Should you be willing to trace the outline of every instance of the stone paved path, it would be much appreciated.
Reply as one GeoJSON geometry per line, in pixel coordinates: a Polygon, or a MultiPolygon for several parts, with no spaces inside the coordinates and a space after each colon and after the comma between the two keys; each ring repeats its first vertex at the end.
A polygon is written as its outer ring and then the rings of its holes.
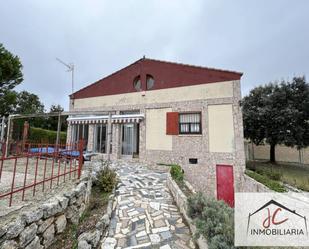
{"type": "Polygon", "coordinates": [[[120,181],[116,193],[116,200],[114,203],[114,209],[108,234],[108,237],[103,240],[102,248],[106,249],[113,248],[117,249],[130,248],[139,248],[178,249],[184,249],[195,248],[192,241],[192,237],[188,228],[183,222],[183,220],[177,208],[173,203],[173,199],[166,185],[166,173],[158,173],[147,169],[140,165],[123,162],[118,162],[116,166],[120,181]]]}

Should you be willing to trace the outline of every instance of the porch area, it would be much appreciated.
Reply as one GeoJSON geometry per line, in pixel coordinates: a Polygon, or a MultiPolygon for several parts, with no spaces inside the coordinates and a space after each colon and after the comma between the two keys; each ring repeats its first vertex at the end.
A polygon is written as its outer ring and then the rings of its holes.
{"type": "Polygon", "coordinates": [[[125,158],[139,158],[141,133],[140,131],[140,127],[144,122],[144,114],[136,113],[121,113],[119,114],[112,114],[96,116],[72,116],[67,119],[68,125],[67,141],[74,142],[72,141],[84,140],[86,144],[86,152],[96,154],[105,159],[112,159],[110,160],[125,158]]]}

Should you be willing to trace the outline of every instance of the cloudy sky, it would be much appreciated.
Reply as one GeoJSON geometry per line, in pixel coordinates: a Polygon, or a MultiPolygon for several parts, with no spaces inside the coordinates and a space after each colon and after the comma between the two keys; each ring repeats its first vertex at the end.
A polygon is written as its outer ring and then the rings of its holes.
{"type": "Polygon", "coordinates": [[[298,75],[306,75],[309,79],[309,0],[224,0],[186,0],[112,0],[108,1],[98,0],[44,0],[14,0],[6,1],[2,0],[0,7],[0,42],[13,53],[19,56],[24,66],[24,81],[16,90],[25,90],[38,94],[47,108],[52,104],[60,104],[68,110],[68,96],[71,92],[70,73],[54,58],[58,57],[67,62],[74,62],[76,69],[75,90],[87,85],[137,60],[143,56],[158,59],[239,71],[244,73],[242,80],[242,91],[244,96],[254,86],[272,81],[291,78],[298,75]]]}

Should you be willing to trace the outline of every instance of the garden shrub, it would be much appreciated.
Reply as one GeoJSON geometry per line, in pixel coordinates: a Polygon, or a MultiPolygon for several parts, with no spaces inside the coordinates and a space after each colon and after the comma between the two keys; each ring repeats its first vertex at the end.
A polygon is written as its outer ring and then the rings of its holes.
{"type": "Polygon", "coordinates": [[[262,175],[256,172],[254,172],[250,170],[246,170],[245,173],[252,178],[259,182],[263,184],[272,190],[276,191],[277,192],[286,192],[286,190],[282,183],[271,179],[268,177],[264,175],[262,175]]]}
{"type": "MultiPolygon", "coordinates": [[[[57,135],[57,131],[48,130],[40,128],[30,127],[28,140],[32,143],[45,143],[54,144],[56,141],[57,135]]],[[[66,143],[66,137],[67,133],[65,132],[60,132],[60,143],[66,143]]]]}
{"type": "Polygon", "coordinates": [[[208,247],[210,249],[228,249],[234,248],[234,211],[227,204],[222,201],[219,201],[211,197],[207,197],[200,193],[198,193],[188,198],[188,215],[193,219],[196,226],[197,230],[195,235],[197,238],[202,235],[207,239],[208,247]]]}
{"type": "Polygon", "coordinates": [[[108,193],[112,191],[117,182],[117,176],[116,172],[107,165],[106,165],[100,173],[98,174],[97,179],[96,185],[98,185],[101,190],[106,193],[108,193]]]}
{"type": "Polygon", "coordinates": [[[175,164],[176,165],[171,165],[170,173],[173,179],[178,182],[182,182],[184,178],[184,172],[180,166],[175,164]]]}
{"type": "Polygon", "coordinates": [[[281,174],[278,172],[269,172],[271,173],[267,174],[268,175],[270,179],[278,181],[282,180],[281,179],[281,174]]]}

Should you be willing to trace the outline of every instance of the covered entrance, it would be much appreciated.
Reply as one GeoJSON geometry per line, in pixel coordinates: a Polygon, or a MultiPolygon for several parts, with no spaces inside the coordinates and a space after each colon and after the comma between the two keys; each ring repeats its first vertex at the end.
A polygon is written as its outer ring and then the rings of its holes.
{"type": "Polygon", "coordinates": [[[131,157],[135,158],[138,157],[139,153],[139,124],[137,123],[129,123],[125,124],[122,124],[122,140],[121,149],[122,156],[127,157],[131,157]]]}

